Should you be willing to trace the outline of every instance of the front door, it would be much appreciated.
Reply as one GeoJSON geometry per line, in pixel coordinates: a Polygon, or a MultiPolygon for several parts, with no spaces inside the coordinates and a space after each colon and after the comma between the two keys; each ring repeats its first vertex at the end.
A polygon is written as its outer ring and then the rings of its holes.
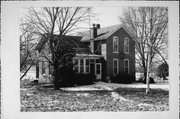
{"type": "Polygon", "coordinates": [[[95,65],[95,69],[96,79],[100,80],[102,77],[102,70],[101,63],[96,63],[95,65]]]}

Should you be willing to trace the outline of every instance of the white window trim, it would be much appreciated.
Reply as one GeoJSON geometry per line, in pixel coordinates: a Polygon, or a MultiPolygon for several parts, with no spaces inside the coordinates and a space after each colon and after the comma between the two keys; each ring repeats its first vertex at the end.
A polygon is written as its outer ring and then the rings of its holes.
{"type": "Polygon", "coordinates": [[[78,73],[80,73],[80,59],[78,59],[78,73]]]}
{"type": "Polygon", "coordinates": [[[124,52],[125,54],[129,54],[129,39],[130,38],[126,37],[124,39],[124,52]],[[128,39],[128,52],[125,51],[125,40],[128,39]]]}
{"type": "Polygon", "coordinates": [[[86,60],[88,59],[84,58],[82,59],[77,59],[78,61],[77,68],[78,66],[78,73],[81,73],[80,70],[80,60],[83,60],[83,72],[82,73],[90,73],[90,59],[89,61],[89,65],[88,69],[89,67],[89,72],[86,71],[86,60]]]}
{"type": "Polygon", "coordinates": [[[129,73],[129,59],[124,59],[124,73],[125,71],[125,61],[128,61],[128,75],[129,73]]]}
{"type": "Polygon", "coordinates": [[[119,60],[117,58],[113,58],[113,73],[114,77],[116,75],[118,75],[119,69],[119,60]],[[115,59],[117,62],[117,74],[115,74],[114,69],[114,63],[115,59]]]}
{"type": "Polygon", "coordinates": [[[113,53],[119,53],[119,39],[117,36],[113,36],[113,53]],[[117,47],[117,51],[114,51],[114,41],[116,37],[118,40],[117,39],[118,44],[117,47]]]}
{"type": "Polygon", "coordinates": [[[97,69],[96,65],[99,64],[100,66],[100,75],[102,75],[102,67],[101,63],[95,63],[95,75],[97,75],[97,69]]]}
{"type": "Polygon", "coordinates": [[[86,73],[90,73],[90,59],[84,59],[85,60],[84,63],[84,72],[86,73]],[[86,62],[88,60],[89,60],[89,65],[88,66],[89,72],[86,71],[86,65],[87,67],[86,62]]]}

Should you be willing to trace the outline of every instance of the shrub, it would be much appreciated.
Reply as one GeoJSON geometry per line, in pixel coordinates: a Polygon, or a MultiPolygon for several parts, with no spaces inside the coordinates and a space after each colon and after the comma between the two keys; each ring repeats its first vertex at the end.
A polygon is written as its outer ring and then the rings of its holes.
{"type": "Polygon", "coordinates": [[[83,85],[92,84],[95,80],[95,75],[91,74],[84,74],[80,73],[78,74],[74,74],[74,78],[73,76],[74,80],[74,84],[79,85],[83,85]]]}
{"type": "Polygon", "coordinates": [[[169,74],[169,67],[167,63],[163,63],[159,65],[157,69],[156,74],[158,77],[163,78],[163,80],[167,80],[167,78],[166,78],[169,74]]]}
{"type": "MultiPolygon", "coordinates": [[[[154,79],[151,77],[149,77],[150,79],[149,83],[155,83],[154,79]]],[[[146,84],[146,79],[145,80],[144,78],[143,83],[146,84]]]]}
{"type": "Polygon", "coordinates": [[[72,67],[65,67],[67,68],[63,68],[63,73],[61,77],[61,80],[59,81],[60,87],[65,87],[77,85],[84,85],[91,84],[93,83],[95,79],[95,75],[91,74],[75,73],[75,72],[72,67]]]}
{"type": "Polygon", "coordinates": [[[134,76],[130,74],[124,73],[119,73],[119,74],[113,77],[112,78],[112,82],[115,83],[121,83],[128,84],[133,82],[134,80],[134,76]]]}

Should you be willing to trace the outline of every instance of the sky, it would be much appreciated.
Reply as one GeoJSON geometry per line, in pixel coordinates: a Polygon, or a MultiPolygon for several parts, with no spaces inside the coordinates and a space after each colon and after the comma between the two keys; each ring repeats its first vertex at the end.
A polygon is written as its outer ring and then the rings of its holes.
{"type": "Polygon", "coordinates": [[[92,11],[95,15],[95,19],[94,17],[93,20],[90,20],[89,24],[78,24],[79,27],[83,27],[83,29],[79,29],[78,32],[85,31],[89,29],[91,27],[92,29],[92,25],[93,23],[98,24],[100,24],[100,28],[114,25],[121,24],[120,19],[121,13],[122,15],[123,7],[92,7],[92,11]]]}
{"type": "MultiPolygon", "coordinates": [[[[123,8],[124,7],[92,7],[92,12],[96,14],[95,15],[96,17],[92,20],[90,20],[89,24],[78,24],[79,27],[83,27],[85,29],[80,29],[77,31],[84,31],[88,29],[89,29],[90,26],[91,28],[93,23],[98,24],[100,24],[101,29],[103,27],[114,25],[120,24],[120,18],[119,18],[121,15],[123,8]]],[[[27,11],[27,9],[23,8],[21,9],[20,10],[20,15],[23,15],[19,17],[22,17],[24,14],[28,14],[27,11]]],[[[37,8],[39,7],[35,8],[35,9],[39,9],[37,8]]]]}
{"type": "Polygon", "coordinates": [[[102,27],[111,26],[111,25],[120,24],[120,18],[119,18],[122,13],[123,8],[121,7],[94,7],[93,10],[93,12],[97,14],[97,19],[99,20],[95,21],[100,24],[102,27]]]}

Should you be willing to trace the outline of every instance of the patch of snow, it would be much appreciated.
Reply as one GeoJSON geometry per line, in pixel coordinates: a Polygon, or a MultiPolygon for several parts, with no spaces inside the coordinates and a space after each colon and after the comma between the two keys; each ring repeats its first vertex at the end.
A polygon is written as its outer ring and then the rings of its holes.
{"type": "Polygon", "coordinates": [[[112,92],[111,95],[114,99],[115,100],[119,100],[117,99],[124,101],[130,101],[126,99],[115,92],[112,92]]]}
{"type": "Polygon", "coordinates": [[[79,93],[75,95],[79,96],[83,96],[88,97],[89,95],[89,93],[79,93]]]}
{"type": "Polygon", "coordinates": [[[151,106],[151,104],[144,103],[140,103],[140,104],[137,105],[139,106],[151,106]]]}

